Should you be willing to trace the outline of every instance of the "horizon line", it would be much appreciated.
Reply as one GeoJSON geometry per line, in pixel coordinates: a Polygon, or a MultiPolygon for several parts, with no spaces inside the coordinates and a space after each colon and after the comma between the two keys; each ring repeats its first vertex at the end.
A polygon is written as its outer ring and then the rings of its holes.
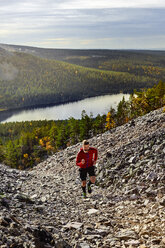
{"type": "Polygon", "coordinates": [[[26,45],[18,44],[20,45],[16,44],[2,43],[0,43],[0,47],[1,45],[12,46],[17,46],[33,48],[45,49],[58,50],[119,50],[140,51],[165,51],[165,48],[138,48],[140,49],[136,48],[57,48],[47,47],[43,47],[26,45]]]}

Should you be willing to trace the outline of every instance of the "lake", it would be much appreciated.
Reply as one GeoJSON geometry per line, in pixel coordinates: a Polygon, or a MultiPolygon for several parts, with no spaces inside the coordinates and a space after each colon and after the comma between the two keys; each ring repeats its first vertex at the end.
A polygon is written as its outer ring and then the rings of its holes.
{"type": "Polygon", "coordinates": [[[117,105],[121,101],[124,95],[126,101],[127,100],[129,99],[130,94],[124,94],[120,93],[120,94],[107,95],[88,98],[79,101],[63,104],[58,105],[39,108],[33,108],[24,110],[8,111],[5,113],[0,113],[0,121],[1,123],[10,122],[22,121],[41,120],[62,120],[70,118],[68,117],[73,117],[76,119],[80,119],[82,110],[85,110],[88,115],[92,112],[94,117],[98,115],[99,114],[105,114],[109,111],[111,106],[116,109],[117,105]]]}

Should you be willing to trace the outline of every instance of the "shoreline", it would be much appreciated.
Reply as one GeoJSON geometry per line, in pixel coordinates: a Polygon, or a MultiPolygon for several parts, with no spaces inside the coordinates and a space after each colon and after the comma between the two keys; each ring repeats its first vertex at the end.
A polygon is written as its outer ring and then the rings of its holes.
{"type": "Polygon", "coordinates": [[[109,94],[107,93],[99,95],[101,94],[99,94],[94,96],[90,96],[83,98],[84,97],[75,100],[67,101],[63,101],[56,103],[40,104],[38,104],[30,106],[21,107],[9,109],[0,111],[0,123],[14,114],[16,114],[21,111],[26,110],[42,109],[43,108],[56,106],[68,104],[73,103],[87,99],[98,97],[109,95],[127,94],[132,94],[130,93],[123,92],[119,92],[117,93],[113,93],[109,94]]]}

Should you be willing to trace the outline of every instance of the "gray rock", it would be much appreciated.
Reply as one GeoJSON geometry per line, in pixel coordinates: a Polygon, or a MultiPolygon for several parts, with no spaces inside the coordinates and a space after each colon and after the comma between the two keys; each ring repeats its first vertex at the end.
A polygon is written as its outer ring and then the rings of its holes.
{"type": "Polygon", "coordinates": [[[81,243],[80,242],[80,247],[83,248],[90,248],[90,245],[85,242],[81,243]]]}
{"type": "Polygon", "coordinates": [[[69,228],[80,229],[83,225],[83,223],[74,222],[70,222],[68,223],[63,227],[65,228],[69,228]]]}
{"type": "Polygon", "coordinates": [[[136,233],[134,231],[130,230],[124,230],[120,232],[115,235],[115,237],[119,238],[120,240],[124,239],[122,240],[133,239],[137,239],[138,237],[136,233]]]}
{"type": "Polygon", "coordinates": [[[160,202],[159,200],[160,205],[165,207],[165,195],[163,198],[161,198],[160,202]]]}
{"type": "Polygon", "coordinates": [[[136,156],[134,156],[130,158],[128,162],[131,163],[135,163],[136,161],[136,156]]]}
{"type": "Polygon", "coordinates": [[[99,210],[97,209],[89,209],[87,213],[88,213],[88,215],[94,214],[99,212],[99,210]]]}
{"type": "Polygon", "coordinates": [[[81,145],[80,143],[58,152],[29,171],[19,171],[0,164],[0,179],[1,183],[0,202],[0,247],[25,247],[29,248],[38,247],[53,247],[57,248],[70,247],[80,248],[81,247],[88,247],[92,248],[99,247],[140,247],[142,243],[147,247],[163,247],[164,243],[164,210],[165,202],[164,198],[165,190],[164,186],[165,178],[164,172],[165,136],[165,116],[161,108],[134,120],[134,127],[125,124],[101,135],[98,135],[90,140],[92,145],[96,145],[98,149],[99,153],[97,164],[97,184],[92,186],[92,194],[87,194],[88,199],[82,199],[81,193],[81,182],[79,179],[79,172],[74,159],[81,145]],[[4,199],[8,205],[3,203],[4,199]],[[34,235],[36,229],[38,234],[34,235]]]}

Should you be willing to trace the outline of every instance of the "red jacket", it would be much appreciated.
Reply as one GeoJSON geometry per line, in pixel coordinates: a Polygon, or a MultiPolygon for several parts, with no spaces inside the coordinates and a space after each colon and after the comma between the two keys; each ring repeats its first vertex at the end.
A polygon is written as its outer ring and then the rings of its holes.
{"type": "Polygon", "coordinates": [[[76,161],[76,165],[80,167],[81,168],[87,168],[93,166],[94,162],[96,161],[98,156],[98,152],[96,148],[90,147],[87,153],[86,154],[83,150],[83,148],[81,148],[77,155],[76,161]],[[83,165],[81,162],[82,159],[86,160],[85,161],[85,162],[83,165]]]}

